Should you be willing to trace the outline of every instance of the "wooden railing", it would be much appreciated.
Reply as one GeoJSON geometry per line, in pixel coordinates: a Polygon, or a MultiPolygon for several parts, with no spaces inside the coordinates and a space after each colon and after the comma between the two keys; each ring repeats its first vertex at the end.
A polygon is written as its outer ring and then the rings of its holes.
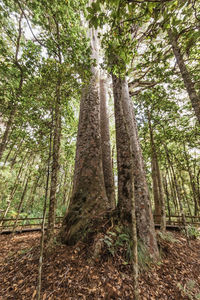
{"type": "MultiPolygon", "coordinates": [[[[42,222],[42,217],[40,218],[30,218],[26,217],[28,218],[19,218],[16,222],[16,218],[12,218],[0,219],[0,233],[7,233],[15,231],[13,232],[33,231],[40,230],[42,222]]],[[[178,215],[173,215],[171,216],[166,216],[166,222],[168,227],[172,226],[173,227],[179,227],[183,226],[183,221],[182,216],[178,215]]],[[[186,224],[194,226],[200,227],[200,216],[193,216],[185,215],[186,224]]],[[[60,227],[61,226],[63,217],[57,216],[56,219],[56,227],[60,227]]],[[[158,218],[162,216],[156,215],[154,215],[154,220],[158,219],[158,218]]],[[[159,222],[155,222],[156,227],[159,227],[159,222]]],[[[47,226],[47,219],[45,223],[47,226]]]]}
{"type": "MultiPolygon", "coordinates": [[[[175,225],[179,226],[183,225],[183,217],[179,215],[172,215],[170,216],[166,216],[166,221],[167,225],[175,225]]],[[[196,226],[200,226],[200,216],[195,216],[185,215],[186,224],[196,226]]],[[[154,219],[155,223],[158,223],[159,226],[159,222],[155,222],[157,221],[155,220],[161,218],[161,216],[159,215],[154,215],[154,219]]]]}
{"type": "MultiPolygon", "coordinates": [[[[43,217],[38,217],[32,218],[28,217],[26,218],[20,218],[16,220],[15,218],[10,218],[0,219],[0,233],[6,232],[17,231],[29,231],[29,229],[32,230],[40,230],[42,222],[43,217]]],[[[57,216],[56,219],[56,227],[58,227],[61,225],[63,217],[57,216]]],[[[45,224],[47,224],[47,218],[45,221],[45,224]]]]}

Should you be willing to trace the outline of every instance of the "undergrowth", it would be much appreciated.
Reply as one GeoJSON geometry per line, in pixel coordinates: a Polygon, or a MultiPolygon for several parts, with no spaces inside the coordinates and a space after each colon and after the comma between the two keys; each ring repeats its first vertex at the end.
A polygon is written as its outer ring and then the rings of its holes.
{"type": "MultiPolygon", "coordinates": [[[[102,236],[101,240],[104,244],[108,253],[114,257],[118,256],[119,258],[119,255],[122,261],[122,264],[126,265],[131,263],[132,259],[132,255],[133,243],[130,229],[128,227],[122,226],[116,226],[112,228],[112,230],[113,231],[109,230],[102,236]]],[[[139,240],[138,243],[138,260],[140,269],[145,269],[150,267],[153,261],[148,252],[146,248],[141,240],[139,240]]]]}

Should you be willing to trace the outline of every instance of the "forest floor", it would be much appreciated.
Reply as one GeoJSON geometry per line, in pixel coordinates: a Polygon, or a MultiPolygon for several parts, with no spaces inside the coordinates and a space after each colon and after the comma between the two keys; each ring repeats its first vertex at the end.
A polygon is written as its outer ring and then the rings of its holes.
{"type": "MultiPolygon", "coordinates": [[[[131,266],[123,261],[118,254],[114,257],[109,254],[100,261],[97,261],[93,264],[89,263],[88,258],[92,256],[92,252],[85,244],[80,244],[73,247],[57,244],[44,258],[42,277],[42,287],[41,300],[59,299],[63,300],[72,299],[90,299],[94,300],[103,299],[133,299],[133,294],[131,272],[131,266]]],[[[158,263],[140,271],[139,287],[142,300],[151,299],[165,300],[166,299],[200,299],[200,240],[192,240],[189,247],[183,234],[175,232],[170,234],[168,239],[159,238],[159,245],[163,259],[158,263]]],[[[39,253],[40,233],[35,232],[31,233],[17,234],[15,236],[5,235],[0,235],[0,300],[30,300],[35,299],[37,286],[39,253]]]]}

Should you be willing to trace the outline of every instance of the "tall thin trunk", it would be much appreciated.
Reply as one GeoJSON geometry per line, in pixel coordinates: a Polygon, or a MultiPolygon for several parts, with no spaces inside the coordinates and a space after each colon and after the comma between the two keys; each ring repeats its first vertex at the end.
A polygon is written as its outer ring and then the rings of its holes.
{"type": "Polygon", "coordinates": [[[56,94],[56,99],[54,117],[55,115],[54,119],[53,144],[52,159],[51,176],[50,197],[49,207],[48,224],[47,235],[49,242],[51,242],[53,238],[54,234],[55,220],[55,216],[57,199],[56,198],[57,186],[59,167],[60,146],[61,134],[61,117],[60,96],[60,81],[59,79],[56,94]]]}
{"type": "Polygon", "coordinates": [[[163,185],[161,177],[159,164],[158,161],[158,157],[156,147],[154,140],[153,127],[152,129],[151,120],[151,116],[149,110],[148,112],[148,120],[150,135],[151,150],[152,156],[152,168],[153,188],[154,192],[155,212],[155,216],[156,214],[155,220],[161,224],[161,231],[165,231],[166,229],[166,219],[165,206],[165,202],[163,190],[163,185]]]}
{"type": "Polygon", "coordinates": [[[13,104],[13,100],[11,101],[10,102],[11,109],[10,113],[3,136],[2,135],[2,140],[0,144],[0,161],[6,148],[6,146],[8,139],[10,131],[12,127],[15,115],[17,111],[17,102],[20,95],[21,95],[24,78],[24,73],[22,68],[20,64],[19,63],[19,58],[18,58],[20,47],[20,43],[22,35],[22,14],[21,14],[19,19],[18,28],[18,35],[16,44],[15,57],[14,63],[17,68],[19,69],[20,73],[20,79],[18,87],[16,91],[16,95],[14,103],[13,104]]]}
{"type": "Polygon", "coordinates": [[[10,130],[12,126],[16,111],[16,106],[12,106],[12,107],[7,123],[6,121],[6,125],[4,133],[2,137],[2,140],[0,144],[0,159],[1,159],[6,148],[6,146],[8,138],[10,131],[10,130]]]}
{"type": "Polygon", "coordinates": [[[182,219],[182,221],[185,232],[188,244],[189,244],[189,240],[188,233],[187,225],[186,221],[185,214],[182,203],[181,195],[180,191],[180,187],[178,183],[178,182],[174,169],[173,165],[171,163],[171,168],[174,179],[174,181],[177,193],[177,198],[179,203],[180,211],[182,219]]]}
{"type": "Polygon", "coordinates": [[[17,213],[13,227],[12,233],[13,232],[14,232],[17,226],[18,219],[22,209],[22,204],[23,206],[24,201],[28,186],[29,178],[30,180],[30,175],[29,175],[26,180],[23,191],[20,201],[18,206],[17,213]]]}
{"type": "Polygon", "coordinates": [[[195,182],[195,178],[193,174],[192,173],[192,172],[189,161],[185,146],[184,144],[184,154],[186,162],[187,170],[189,175],[191,188],[192,189],[192,193],[193,197],[194,205],[195,210],[194,211],[196,217],[198,214],[200,203],[198,203],[197,197],[198,199],[197,192],[195,182]]]}
{"type": "Polygon", "coordinates": [[[38,300],[42,299],[41,298],[42,278],[42,273],[43,259],[44,247],[45,229],[45,225],[47,209],[47,203],[49,187],[50,171],[50,167],[52,147],[52,131],[50,132],[49,147],[49,154],[47,164],[47,172],[46,179],[45,194],[43,210],[43,217],[41,227],[40,249],[40,255],[38,269],[38,281],[36,299],[38,300]]]}
{"type": "Polygon", "coordinates": [[[196,116],[200,124],[200,93],[195,90],[195,86],[193,81],[192,80],[191,75],[188,70],[185,64],[184,59],[178,44],[178,36],[171,30],[173,29],[169,29],[168,32],[169,39],[171,43],[175,58],[179,67],[180,72],[186,89],[196,116]]]}
{"type": "MultiPolygon", "coordinates": [[[[179,210],[179,208],[177,200],[176,190],[174,185],[173,176],[171,174],[170,164],[168,158],[167,160],[168,164],[166,168],[167,170],[167,175],[170,188],[170,196],[173,202],[174,206],[175,214],[177,214],[179,210]]],[[[166,153],[166,157],[168,155],[166,150],[165,148],[166,153]]]]}
{"type": "Polygon", "coordinates": [[[10,147],[10,151],[9,149],[8,153],[5,158],[4,162],[4,166],[5,166],[11,154],[15,144],[15,142],[13,142],[10,147]]]}
{"type": "Polygon", "coordinates": [[[134,178],[134,195],[136,202],[136,208],[137,228],[139,237],[144,243],[152,256],[157,257],[158,255],[158,250],[154,225],[149,195],[141,150],[138,136],[136,120],[132,104],[129,96],[128,85],[126,79],[117,78],[117,77],[113,75],[113,87],[115,104],[116,126],[116,137],[118,161],[118,166],[119,200],[119,207],[122,211],[125,218],[129,217],[131,193],[133,192],[129,183],[131,179],[131,173],[133,170],[134,178]],[[126,127],[126,122],[128,125],[130,135],[131,133],[130,140],[126,127]],[[134,167],[132,171],[132,161],[134,167]],[[130,149],[132,149],[132,153],[130,153],[130,149]],[[127,210],[124,212],[124,207],[127,210]]]}
{"type": "Polygon", "coordinates": [[[171,213],[170,200],[169,193],[168,184],[166,176],[163,176],[163,183],[165,191],[167,202],[168,216],[169,220],[169,224],[171,224],[171,213]]]}
{"type": "Polygon", "coordinates": [[[12,189],[8,200],[7,201],[8,204],[7,207],[4,212],[2,217],[0,221],[0,226],[4,225],[3,224],[3,220],[7,215],[9,211],[13,199],[16,191],[17,191],[18,185],[19,180],[23,170],[24,164],[25,164],[28,153],[28,151],[25,155],[23,160],[22,161],[20,168],[18,172],[12,189]]]}
{"type": "Polygon", "coordinates": [[[60,31],[59,24],[54,17],[54,20],[56,27],[57,46],[58,60],[58,65],[57,63],[58,70],[55,101],[54,118],[53,146],[51,176],[50,198],[49,207],[48,223],[47,234],[47,239],[50,244],[53,240],[54,235],[55,219],[57,199],[56,196],[58,176],[59,170],[60,145],[61,137],[61,90],[62,78],[61,80],[62,72],[62,56],[60,46],[60,31]]]}
{"type": "Polygon", "coordinates": [[[154,207],[154,219],[157,224],[160,224],[161,222],[161,205],[159,189],[158,181],[157,166],[157,155],[154,143],[153,132],[150,120],[149,113],[148,115],[149,128],[150,134],[151,152],[151,164],[153,188],[154,207]]]}
{"type": "Polygon", "coordinates": [[[158,163],[158,159],[156,165],[157,166],[157,170],[158,180],[159,191],[161,206],[161,226],[160,228],[162,232],[166,231],[166,218],[165,203],[165,199],[164,195],[163,186],[162,178],[160,168],[158,163]]]}
{"type": "Polygon", "coordinates": [[[161,222],[161,208],[159,196],[158,180],[157,176],[156,167],[155,158],[153,154],[151,162],[152,168],[151,167],[152,173],[153,190],[154,206],[154,219],[157,224],[160,224],[161,222]]]}
{"type": "Polygon", "coordinates": [[[115,199],[114,180],[111,156],[110,136],[109,127],[109,118],[107,108],[107,96],[106,83],[105,79],[100,78],[100,117],[101,135],[102,157],[103,170],[104,176],[104,180],[106,191],[107,197],[110,203],[111,203],[111,207],[115,208],[115,199]]]}
{"type": "Polygon", "coordinates": [[[185,201],[187,204],[189,215],[192,216],[193,215],[192,212],[189,201],[185,187],[185,185],[183,177],[182,178],[181,173],[180,175],[181,181],[183,193],[184,195],[185,201]]]}
{"type": "Polygon", "coordinates": [[[33,206],[36,193],[38,187],[39,181],[41,177],[43,172],[41,171],[43,170],[39,170],[39,174],[38,175],[33,183],[30,193],[29,197],[29,201],[27,201],[26,207],[26,211],[27,209],[30,213],[32,210],[33,206]]]}

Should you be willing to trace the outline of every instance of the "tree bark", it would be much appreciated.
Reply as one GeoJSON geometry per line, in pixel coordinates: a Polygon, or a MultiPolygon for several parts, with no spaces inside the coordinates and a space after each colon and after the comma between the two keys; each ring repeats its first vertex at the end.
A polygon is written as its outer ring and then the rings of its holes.
{"type": "Polygon", "coordinates": [[[169,39],[172,46],[173,52],[177,62],[183,81],[189,97],[196,116],[199,123],[200,123],[200,93],[197,93],[195,89],[195,86],[193,82],[190,74],[185,64],[183,56],[180,49],[178,45],[177,39],[178,39],[177,35],[171,30],[173,29],[169,29],[168,32],[169,39]]]}
{"type": "Polygon", "coordinates": [[[57,200],[56,198],[57,186],[59,167],[60,145],[61,135],[61,116],[60,89],[60,84],[61,86],[60,78],[58,78],[58,81],[56,89],[56,93],[55,106],[54,112],[53,133],[53,145],[52,156],[51,177],[50,195],[49,210],[48,221],[47,238],[49,242],[51,242],[53,238],[54,234],[55,220],[56,206],[57,200]]]}
{"type": "Polygon", "coordinates": [[[110,141],[109,124],[109,120],[107,108],[107,95],[106,84],[105,79],[100,78],[100,117],[101,135],[102,157],[104,180],[106,191],[107,197],[110,203],[112,208],[115,208],[115,199],[114,180],[113,171],[112,167],[111,150],[110,141]]]}
{"type": "Polygon", "coordinates": [[[118,200],[120,212],[122,211],[122,217],[129,217],[131,201],[131,193],[133,192],[129,183],[131,179],[131,161],[133,162],[134,188],[134,194],[136,202],[136,214],[138,235],[148,249],[150,254],[154,257],[158,257],[158,250],[154,225],[149,195],[141,150],[138,135],[134,111],[129,95],[128,86],[126,79],[117,78],[117,77],[113,75],[113,85],[115,105],[116,127],[117,158],[118,160],[118,194],[119,200],[118,200]],[[125,123],[128,124],[129,131],[131,134],[130,138],[129,138],[125,123]],[[130,153],[130,145],[133,153],[130,153]]]}
{"type": "Polygon", "coordinates": [[[73,185],[73,190],[68,212],[65,216],[61,232],[61,239],[68,244],[75,244],[78,240],[82,240],[88,238],[88,229],[92,235],[93,229],[93,222],[96,221],[95,228],[109,206],[104,183],[104,179],[102,163],[102,154],[100,128],[100,106],[98,78],[98,71],[93,68],[93,74],[89,84],[83,88],[80,107],[79,123],[77,140],[76,151],[75,167],[73,185]]]}

